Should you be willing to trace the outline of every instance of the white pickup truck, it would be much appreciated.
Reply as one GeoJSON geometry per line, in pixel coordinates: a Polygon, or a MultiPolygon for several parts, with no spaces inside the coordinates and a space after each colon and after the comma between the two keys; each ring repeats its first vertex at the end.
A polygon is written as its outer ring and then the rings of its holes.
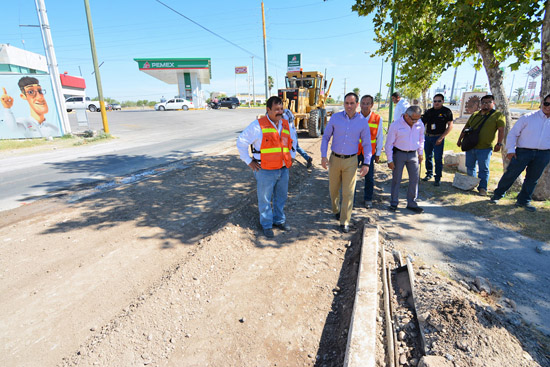
{"type": "Polygon", "coordinates": [[[81,96],[69,97],[65,102],[67,111],[70,112],[74,109],[81,108],[85,108],[92,112],[100,112],[100,105],[99,101],[92,101],[89,97],[85,97],[85,103],[84,101],[84,97],[81,96]]]}

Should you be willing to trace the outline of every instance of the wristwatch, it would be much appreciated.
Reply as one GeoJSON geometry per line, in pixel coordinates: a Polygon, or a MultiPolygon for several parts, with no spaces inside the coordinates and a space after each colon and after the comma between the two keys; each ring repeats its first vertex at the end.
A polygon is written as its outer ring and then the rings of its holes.
{"type": "Polygon", "coordinates": [[[503,146],[503,144],[499,142],[495,144],[497,145],[495,146],[503,146]]]}

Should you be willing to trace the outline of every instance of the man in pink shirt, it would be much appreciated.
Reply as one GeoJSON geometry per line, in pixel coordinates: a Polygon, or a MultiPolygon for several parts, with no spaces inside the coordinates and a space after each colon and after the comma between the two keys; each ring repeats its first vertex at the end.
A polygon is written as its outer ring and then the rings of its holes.
{"type": "Polygon", "coordinates": [[[396,211],[399,199],[399,188],[401,181],[404,166],[406,166],[409,178],[407,197],[407,206],[406,208],[416,213],[422,213],[423,209],[415,202],[418,194],[419,172],[419,168],[423,158],[424,134],[424,125],[420,119],[422,111],[419,106],[410,106],[403,115],[396,120],[390,125],[385,146],[385,150],[388,160],[388,166],[393,172],[392,176],[391,197],[389,210],[396,211]]]}

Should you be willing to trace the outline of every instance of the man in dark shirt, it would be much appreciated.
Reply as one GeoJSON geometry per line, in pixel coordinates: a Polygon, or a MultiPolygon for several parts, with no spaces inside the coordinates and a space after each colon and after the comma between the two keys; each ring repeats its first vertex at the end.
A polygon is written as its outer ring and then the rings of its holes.
{"type": "Polygon", "coordinates": [[[424,143],[426,175],[422,181],[429,181],[434,175],[432,158],[435,162],[435,186],[440,186],[440,182],[442,175],[444,141],[445,137],[449,134],[453,127],[453,116],[452,111],[448,108],[443,106],[444,96],[441,94],[435,94],[433,101],[433,107],[427,110],[422,117],[422,120],[425,125],[425,139],[424,143]]]}

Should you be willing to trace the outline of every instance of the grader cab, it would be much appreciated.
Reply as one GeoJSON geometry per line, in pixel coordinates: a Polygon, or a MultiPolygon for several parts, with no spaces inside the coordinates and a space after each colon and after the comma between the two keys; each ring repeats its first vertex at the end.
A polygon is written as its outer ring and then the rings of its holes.
{"type": "Polygon", "coordinates": [[[308,131],[310,137],[319,137],[324,131],[327,122],[327,118],[331,113],[326,111],[326,100],[332,84],[332,79],[327,91],[327,81],[320,72],[315,71],[309,72],[297,71],[295,72],[288,72],[285,79],[286,83],[286,88],[278,90],[278,96],[283,99],[283,103],[285,107],[291,110],[295,117],[295,123],[296,129],[304,129],[308,131]]]}

